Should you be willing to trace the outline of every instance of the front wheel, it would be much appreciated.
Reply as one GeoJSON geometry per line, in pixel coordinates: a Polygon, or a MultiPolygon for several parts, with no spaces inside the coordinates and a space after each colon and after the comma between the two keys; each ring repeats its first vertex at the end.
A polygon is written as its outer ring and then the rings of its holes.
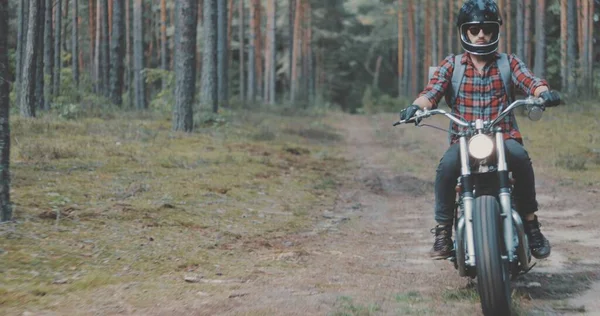
{"type": "Polygon", "coordinates": [[[506,252],[503,246],[502,225],[499,205],[495,197],[491,196],[480,196],[474,200],[473,221],[473,226],[478,289],[481,301],[482,308],[484,315],[510,315],[511,311],[510,280],[508,269],[508,260],[502,258],[502,254],[506,256],[506,252]]]}

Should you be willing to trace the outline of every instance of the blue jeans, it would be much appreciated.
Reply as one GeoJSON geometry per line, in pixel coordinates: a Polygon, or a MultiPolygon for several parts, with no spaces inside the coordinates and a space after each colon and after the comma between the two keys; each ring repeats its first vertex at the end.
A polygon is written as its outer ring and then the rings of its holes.
{"type": "MultiPolygon", "coordinates": [[[[506,157],[509,170],[515,180],[513,196],[517,212],[522,216],[536,212],[538,208],[536,197],[534,172],[531,161],[527,152],[521,144],[512,138],[505,141],[506,157]]],[[[437,170],[435,182],[435,219],[438,224],[448,225],[453,223],[454,211],[456,196],[455,188],[457,179],[461,174],[460,158],[459,151],[459,143],[455,143],[449,147],[441,159],[437,170]]]]}

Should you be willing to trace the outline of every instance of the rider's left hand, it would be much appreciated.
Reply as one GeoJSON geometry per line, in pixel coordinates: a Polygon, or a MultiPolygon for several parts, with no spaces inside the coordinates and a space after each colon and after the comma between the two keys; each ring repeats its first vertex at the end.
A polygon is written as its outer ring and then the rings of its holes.
{"type": "Polygon", "coordinates": [[[550,90],[542,92],[539,96],[544,100],[544,107],[550,107],[557,106],[559,105],[561,100],[559,95],[557,91],[551,90],[550,90]]]}

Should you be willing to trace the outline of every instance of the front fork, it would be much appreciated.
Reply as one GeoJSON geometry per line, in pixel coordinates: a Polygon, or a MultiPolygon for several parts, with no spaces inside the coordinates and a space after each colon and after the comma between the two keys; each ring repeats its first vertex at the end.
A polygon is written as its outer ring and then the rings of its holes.
{"type": "Polygon", "coordinates": [[[509,173],[507,164],[504,140],[502,132],[498,129],[495,134],[496,142],[498,167],[499,185],[500,190],[499,193],[499,197],[504,225],[504,238],[509,262],[513,262],[515,257],[514,248],[514,240],[513,219],[511,197],[511,185],[509,181],[509,173]]]}
{"type": "MultiPolygon", "coordinates": [[[[508,168],[506,160],[504,141],[502,132],[498,129],[495,134],[496,142],[499,182],[500,186],[499,197],[501,207],[503,222],[504,239],[509,261],[513,262],[515,257],[514,248],[513,216],[508,168]]],[[[466,137],[462,136],[459,141],[460,149],[461,169],[463,193],[462,199],[463,203],[466,233],[468,258],[466,260],[468,266],[475,266],[476,259],[474,255],[475,251],[472,221],[473,211],[473,184],[470,173],[468,147],[466,137]]]]}

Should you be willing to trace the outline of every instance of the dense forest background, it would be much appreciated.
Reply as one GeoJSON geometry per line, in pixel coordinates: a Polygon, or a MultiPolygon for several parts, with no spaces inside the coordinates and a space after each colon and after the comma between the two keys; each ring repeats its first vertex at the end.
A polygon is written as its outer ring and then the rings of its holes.
{"type": "MultiPolygon", "coordinates": [[[[206,0],[202,1],[130,0],[9,0],[9,26],[8,39],[10,62],[11,100],[22,116],[35,116],[37,111],[55,109],[70,112],[81,106],[100,107],[111,105],[135,109],[158,108],[173,112],[174,129],[190,130],[193,126],[193,112],[200,110],[218,111],[219,106],[248,106],[258,103],[331,106],[337,106],[347,111],[397,110],[416,95],[425,84],[427,69],[449,54],[461,52],[455,25],[455,16],[463,1],[369,0],[206,0]]],[[[525,60],[536,75],[547,78],[553,87],[569,97],[594,98],[598,96],[600,81],[594,70],[599,59],[595,35],[599,33],[598,0],[498,0],[504,20],[500,51],[513,53],[525,60]]]]}

